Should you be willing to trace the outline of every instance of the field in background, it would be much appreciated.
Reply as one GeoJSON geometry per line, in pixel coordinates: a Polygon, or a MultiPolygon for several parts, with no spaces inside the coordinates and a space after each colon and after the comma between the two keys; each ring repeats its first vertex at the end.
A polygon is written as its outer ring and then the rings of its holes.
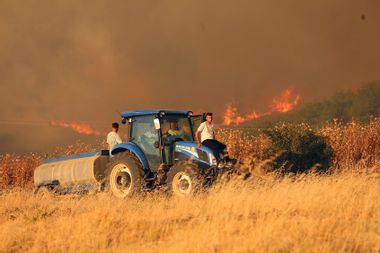
{"type": "MultiPolygon", "coordinates": [[[[328,144],[332,147],[333,155],[330,171],[342,171],[348,168],[356,168],[358,164],[360,168],[371,171],[380,169],[380,119],[374,119],[366,124],[361,124],[353,122],[348,124],[344,124],[337,122],[329,124],[322,128],[315,130],[317,134],[326,137],[328,144]]],[[[0,189],[8,189],[14,187],[25,187],[29,188],[33,187],[33,170],[45,159],[108,148],[104,141],[99,141],[99,144],[94,147],[78,142],[71,146],[58,148],[53,152],[44,155],[31,153],[26,155],[8,154],[0,155],[0,189]]],[[[249,129],[242,130],[236,129],[220,129],[217,135],[218,139],[227,144],[231,156],[237,158],[245,163],[245,168],[253,173],[266,174],[265,166],[261,166],[267,161],[266,155],[272,147],[271,141],[267,136],[256,131],[254,135],[251,135],[249,129]]]]}
{"type": "Polygon", "coordinates": [[[333,150],[330,172],[322,175],[313,173],[296,175],[290,174],[280,177],[266,168],[266,154],[273,144],[265,134],[249,135],[246,131],[225,129],[219,131],[218,138],[228,144],[231,155],[244,161],[245,167],[253,176],[245,182],[238,177],[227,183],[219,183],[206,194],[186,199],[169,198],[153,192],[142,198],[118,200],[105,193],[96,194],[52,196],[48,194],[32,195],[32,170],[46,158],[104,148],[104,143],[92,148],[81,143],[65,148],[61,148],[48,155],[29,154],[23,156],[12,154],[1,155],[0,161],[0,252],[92,252],[96,251],[131,252],[313,252],[380,252],[380,120],[375,119],[368,124],[342,124],[335,122],[315,131],[325,137],[333,150]]]}

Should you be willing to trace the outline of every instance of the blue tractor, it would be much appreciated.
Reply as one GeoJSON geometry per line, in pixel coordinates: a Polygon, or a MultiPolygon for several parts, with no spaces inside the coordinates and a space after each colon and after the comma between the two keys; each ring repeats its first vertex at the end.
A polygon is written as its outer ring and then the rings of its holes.
{"type": "Polygon", "coordinates": [[[236,161],[229,158],[225,150],[221,150],[217,158],[211,149],[203,145],[198,149],[194,138],[197,125],[202,122],[202,115],[195,115],[190,111],[154,110],[142,110],[122,113],[122,123],[128,125],[128,142],[116,145],[110,152],[110,159],[104,174],[103,186],[111,191],[115,196],[123,198],[137,194],[143,191],[163,187],[176,195],[185,196],[192,195],[203,187],[211,185],[221,173],[232,171],[236,161]]]}
{"type": "Polygon", "coordinates": [[[53,190],[57,192],[68,193],[78,191],[88,191],[92,189],[109,190],[117,197],[123,198],[154,189],[163,188],[176,195],[186,196],[191,195],[203,188],[210,185],[224,172],[233,172],[236,161],[229,158],[224,149],[217,153],[206,146],[197,147],[194,136],[196,127],[202,120],[202,115],[195,115],[190,111],[148,110],[142,111],[133,111],[122,113],[122,122],[128,126],[128,142],[116,145],[111,151],[104,150],[49,159],[45,161],[34,170],[34,182],[37,192],[43,189],[53,190]]]}

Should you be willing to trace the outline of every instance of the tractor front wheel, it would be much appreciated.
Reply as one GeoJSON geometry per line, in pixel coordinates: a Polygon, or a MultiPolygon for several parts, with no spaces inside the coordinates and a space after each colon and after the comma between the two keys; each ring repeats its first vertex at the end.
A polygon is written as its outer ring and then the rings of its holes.
{"type": "Polygon", "coordinates": [[[198,166],[196,164],[189,162],[179,162],[172,167],[168,172],[167,183],[169,187],[171,193],[177,196],[184,197],[190,196],[196,194],[201,189],[202,183],[202,178],[199,172],[198,166]]]}

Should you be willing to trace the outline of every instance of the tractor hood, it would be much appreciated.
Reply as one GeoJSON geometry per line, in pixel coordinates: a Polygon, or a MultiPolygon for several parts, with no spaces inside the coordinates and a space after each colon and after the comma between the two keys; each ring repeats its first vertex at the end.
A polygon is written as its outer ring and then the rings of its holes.
{"type": "Polygon", "coordinates": [[[205,146],[201,146],[198,150],[196,142],[184,141],[178,141],[177,143],[176,141],[174,148],[175,158],[182,160],[186,160],[191,159],[198,162],[205,163],[209,165],[215,165],[216,163],[216,159],[214,155],[213,154],[211,149],[205,146]]]}

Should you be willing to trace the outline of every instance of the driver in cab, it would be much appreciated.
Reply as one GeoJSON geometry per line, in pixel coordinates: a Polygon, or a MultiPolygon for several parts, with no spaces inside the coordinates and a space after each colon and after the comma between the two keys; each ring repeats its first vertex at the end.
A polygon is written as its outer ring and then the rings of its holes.
{"type": "Polygon", "coordinates": [[[168,131],[168,135],[171,136],[179,137],[179,138],[183,139],[185,134],[184,133],[183,129],[180,129],[177,122],[172,122],[170,125],[170,129],[168,131]]]}

